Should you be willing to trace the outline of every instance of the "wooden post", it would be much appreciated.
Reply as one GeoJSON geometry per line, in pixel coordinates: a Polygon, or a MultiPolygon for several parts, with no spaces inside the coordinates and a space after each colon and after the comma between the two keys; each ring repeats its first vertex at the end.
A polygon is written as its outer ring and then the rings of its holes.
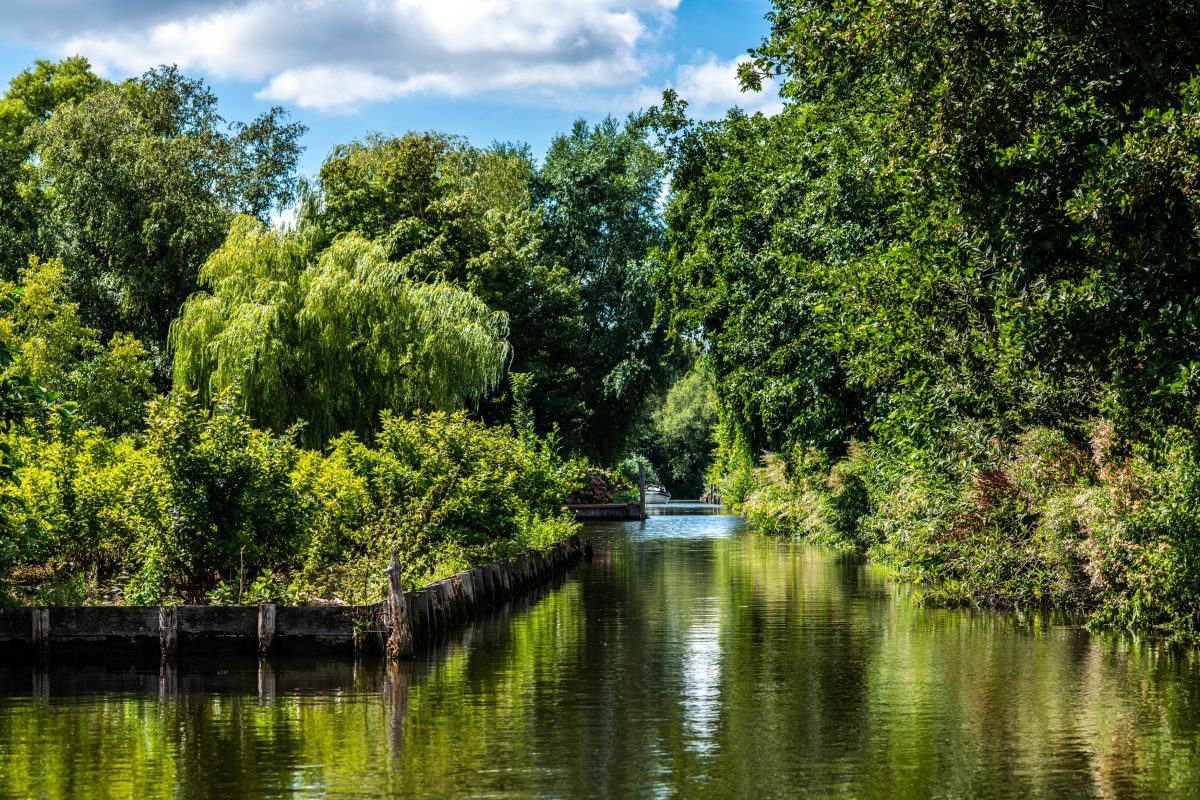
{"type": "Polygon", "coordinates": [[[424,620],[423,615],[424,611],[423,606],[423,599],[419,589],[406,594],[406,599],[408,604],[410,627],[412,628],[414,641],[419,637],[420,631],[424,630],[427,624],[424,620]]]}
{"type": "Polygon", "coordinates": [[[401,577],[401,567],[396,550],[391,551],[391,560],[386,572],[388,581],[389,595],[388,599],[391,630],[387,645],[387,654],[389,658],[411,658],[414,653],[411,627],[408,616],[407,601],[402,588],[401,577]]]}
{"type": "Polygon", "coordinates": [[[42,657],[48,654],[50,642],[49,608],[33,608],[32,613],[32,643],[36,652],[42,657]]]}
{"type": "Polygon", "coordinates": [[[466,596],[466,592],[460,575],[457,574],[452,576],[448,579],[454,596],[454,600],[458,609],[458,618],[460,621],[467,618],[469,613],[466,596]]]}
{"type": "Polygon", "coordinates": [[[437,620],[433,598],[433,594],[428,588],[423,588],[418,591],[419,603],[421,608],[422,630],[424,638],[430,638],[437,629],[437,620]]]}
{"type": "Polygon", "coordinates": [[[639,484],[639,513],[642,519],[646,519],[646,497],[645,468],[644,463],[639,462],[638,470],[639,484]]]}
{"type": "Polygon", "coordinates": [[[487,565],[487,572],[491,602],[495,606],[502,604],[504,597],[500,571],[498,564],[493,562],[487,565]]]}
{"type": "Polygon", "coordinates": [[[178,647],[178,633],[176,607],[172,606],[164,606],[159,609],[160,643],[161,651],[164,656],[172,656],[176,654],[178,647]]]}
{"type": "Polygon", "coordinates": [[[268,654],[272,645],[275,633],[276,608],[275,604],[268,603],[258,605],[258,648],[259,654],[264,656],[268,654]]]}
{"type": "Polygon", "coordinates": [[[501,582],[505,599],[510,599],[514,590],[511,573],[511,567],[508,559],[502,559],[499,563],[501,582]]]}
{"type": "Polygon", "coordinates": [[[489,601],[485,583],[483,568],[478,567],[473,569],[468,573],[471,577],[473,592],[475,597],[477,612],[482,610],[489,605],[489,601]]]}
{"type": "Polygon", "coordinates": [[[515,560],[514,569],[516,576],[518,585],[524,587],[528,585],[528,575],[527,570],[528,558],[526,553],[523,551],[516,555],[515,560]]]}

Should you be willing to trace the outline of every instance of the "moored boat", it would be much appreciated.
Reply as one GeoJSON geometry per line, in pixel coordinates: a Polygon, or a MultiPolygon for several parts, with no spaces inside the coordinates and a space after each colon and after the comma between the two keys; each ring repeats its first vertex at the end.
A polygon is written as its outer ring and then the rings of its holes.
{"type": "Polygon", "coordinates": [[[657,484],[647,484],[645,488],[645,502],[647,505],[652,504],[665,504],[669,502],[671,495],[664,486],[657,484]]]}

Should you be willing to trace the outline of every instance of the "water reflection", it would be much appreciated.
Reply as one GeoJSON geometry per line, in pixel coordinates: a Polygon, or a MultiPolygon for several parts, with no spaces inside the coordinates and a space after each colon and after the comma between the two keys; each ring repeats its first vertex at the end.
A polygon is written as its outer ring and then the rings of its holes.
{"type": "Polygon", "coordinates": [[[718,611],[714,608],[698,613],[687,631],[683,655],[681,700],[684,710],[684,733],[688,748],[700,754],[709,753],[714,747],[713,736],[717,727],[720,702],[721,664],[720,624],[718,611]]]}
{"type": "Polygon", "coordinates": [[[670,508],[644,522],[591,527],[597,556],[555,589],[463,630],[406,664],[283,661],[158,664],[54,665],[46,670],[0,669],[0,797],[527,797],[650,796],[683,797],[1196,797],[1200,779],[1200,670],[1195,653],[1119,637],[1094,637],[1053,617],[920,609],[870,565],[746,532],[739,519],[689,507],[681,516],[670,508]]]}

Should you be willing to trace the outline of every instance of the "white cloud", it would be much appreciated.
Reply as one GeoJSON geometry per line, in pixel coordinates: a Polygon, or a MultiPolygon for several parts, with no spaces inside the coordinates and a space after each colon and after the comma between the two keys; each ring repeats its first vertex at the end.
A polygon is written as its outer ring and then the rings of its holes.
{"type": "Polygon", "coordinates": [[[501,89],[559,93],[627,86],[642,81],[647,73],[645,46],[671,20],[680,0],[217,0],[10,0],[5,9],[7,35],[64,54],[83,53],[103,72],[136,73],[163,63],[260,84],[259,97],[337,112],[421,91],[463,96],[501,89]]]}
{"type": "Polygon", "coordinates": [[[738,66],[751,60],[748,55],[741,55],[728,61],[722,61],[712,54],[707,54],[701,61],[679,66],[677,73],[675,87],[680,96],[688,101],[697,114],[722,113],[729,108],[736,105],[750,112],[762,111],[767,114],[777,113],[783,108],[773,81],[764,82],[762,92],[743,92],[737,75],[738,66]]]}
{"type": "MultiPolygon", "coordinates": [[[[724,61],[710,53],[698,53],[695,60],[677,67],[675,78],[671,84],[681,98],[687,101],[689,115],[701,119],[713,119],[723,116],[732,106],[737,106],[750,113],[759,112],[769,115],[777,114],[783,108],[777,89],[773,81],[764,81],[762,92],[742,92],[736,70],[740,64],[750,61],[749,56],[743,55],[724,61]]],[[[644,105],[656,103],[661,99],[660,95],[644,105]]]]}

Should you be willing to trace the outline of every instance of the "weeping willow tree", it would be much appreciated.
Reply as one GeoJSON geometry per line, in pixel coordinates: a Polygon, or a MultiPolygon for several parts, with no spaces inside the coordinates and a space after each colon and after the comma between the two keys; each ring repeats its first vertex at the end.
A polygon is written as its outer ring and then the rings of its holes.
{"type": "Polygon", "coordinates": [[[198,389],[206,398],[230,386],[238,386],[244,410],[262,424],[280,430],[302,419],[306,424],[303,436],[309,445],[318,445],[348,429],[371,441],[383,410],[456,409],[498,384],[509,356],[506,314],[491,311],[478,297],[452,284],[413,281],[406,263],[389,261],[382,247],[356,234],[345,235],[318,253],[303,233],[271,230],[250,217],[236,220],[225,243],[206,261],[199,275],[203,290],[189,298],[170,332],[176,386],[198,389]]]}

